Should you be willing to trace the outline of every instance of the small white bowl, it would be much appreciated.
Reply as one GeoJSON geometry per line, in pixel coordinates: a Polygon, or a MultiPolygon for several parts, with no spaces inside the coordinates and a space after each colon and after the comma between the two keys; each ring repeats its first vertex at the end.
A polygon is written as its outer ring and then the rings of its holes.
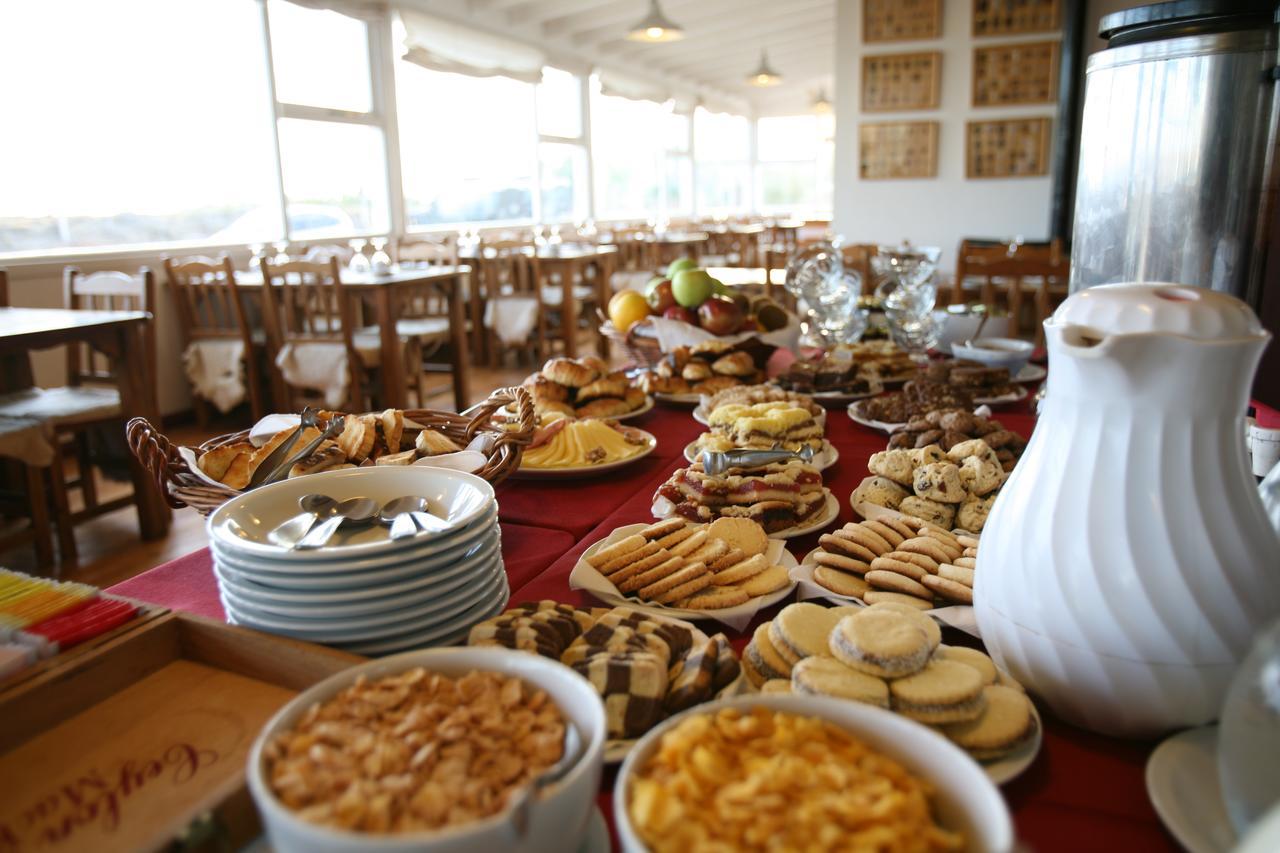
{"type": "Polygon", "coordinates": [[[957,358],[981,363],[991,367],[1006,367],[1013,378],[1027,365],[1035,346],[1030,342],[1012,338],[1001,338],[991,337],[966,342],[962,341],[953,342],[951,346],[953,355],[957,358]]]}
{"type": "Polygon", "coordinates": [[[934,785],[937,816],[943,827],[964,832],[970,853],[1007,853],[1013,849],[1014,836],[1010,815],[1002,796],[978,763],[941,735],[905,717],[867,704],[823,697],[789,694],[739,696],[700,705],[669,719],[649,731],[630,752],[618,774],[614,789],[613,806],[618,835],[625,853],[642,853],[648,849],[629,822],[629,782],[658,746],[662,736],[689,714],[713,714],[726,707],[752,708],[761,706],[797,715],[820,718],[839,725],[871,747],[898,761],[909,771],[934,785]]]}
{"type": "Polygon", "coordinates": [[[460,647],[412,651],[352,667],[304,691],[282,709],[266,724],[250,751],[246,773],[249,789],[261,815],[272,848],[280,853],[411,853],[465,853],[482,850],[533,851],[575,850],[584,834],[595,803],[602,771],[606,726],[604,705],[588,681],[567,666],[535,654],[504,649],[460,647]],[[373,679],[418,667],[451,676],[460,676],[472,671],[489,671],[515,676],[546,691],[564,715],[572,721],[582,738],[583,752],[577,763],[561,781],[547,789],[531,808],[528,832],[523,840],[516,840],[514,829],[503,814],[437,832],[388,835],[356,833],[313,824],[298,817],[274,796],[265,778],[262,749],[277,734],[290,728],[313,705],[328,699],[352,684],[360,674],[373,679]]]}

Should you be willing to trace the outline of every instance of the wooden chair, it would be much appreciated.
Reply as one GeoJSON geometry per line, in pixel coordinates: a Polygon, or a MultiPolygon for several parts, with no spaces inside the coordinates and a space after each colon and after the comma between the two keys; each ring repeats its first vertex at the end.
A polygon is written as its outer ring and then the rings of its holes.
{"type": "MultiPolygon", "coordinates": [[[[525,342],[517,347],[527,351],[535,365],[541,362],[547,352],[548,330],[548,312],[542,297],[543,280],[541,267],[532,241],[508,240],[486,242],[482,240],[477,249],[478,264],[481,268],[483,300],[487,310],[490,303],[494,305],[494,315],[500,310],[499,303],[506,301],[520,301],[532,307],[536,314],[534,327],[525,342]]],[[[506,345],[499,337],[496,330],[486,325],[486,348],[492,368],[501,365],[506,345]]]]}
{"type": "Polygon", "coordinates": [[[1069,259],[1060,256],[1055,260],[1024,256],[1020,253],[1011,257],[985,259],[969,257],[965,264],[966,275],[980,279],[984,304],[989,312],[994,310],[996,292],[1003,287],[1009,309],[1011,337],[1020,334],[1022,307],[1027,294],[1033,299],[1035,318],[1035,340],[1038,347],[1043,343],[1043,321],[1048,318],[1055,298],[1062,299],[1066,298],[1069,279],[1069,259]]]}
{"type": "Polygon", "coordinates": [[[972,264],[992,260],[1017,257],[1028,260],[1038,260],[1057,263],[1063,255],[1062,240],[1055,238],[1049,241],[1012,244],[1008,241],[979,238],[966,238],[961,241],[957,254],[957,269],[953,278],[950,299],[951,305],[965,302],[965,291],[977,289],[982,300],[989,310],[994,306],[997,293],[994,289],[983,291],[979,283],[967,288],[965,282],[978,279],[969,271],[972,264]]]}
{"type": "MultiPolygon", "coordinates": [[[[236,272],[229,258],[225,255],[216,261],[206,257],[193,257],[178,261],[168,257],[163,258],[167,286],[176,309],[184,351],[194,343],[202,341],[242,341],[245,379],[251,412],[255,422],[267,414],[263,390],[263,360],[265,356],[265,334],[251,323],[244,289],[237,287],[236,272]]],[[[193,402],[199,426],[205,427],[209,420],[209,402],[193,389],[193,402]]]]}
{"type": "Polygon", "coordinates": [[[366,411],[373,408],[373,389],[378,387],[375,377],[382,355],[379,335],[358,332],[355,327],[354,297],[342,286],[338,257],[332,256],[326,261],[292,260],[284,263],[264,262],[263,318],[277,404],[288,410],[296,410],[311,401],[297,392],[299,387],[290,382],[278,364],[278,359],[286,347],[303,347],[313,344],[329,344],[345,353],[347,377],[346,399],[340,404],[348,411],[366,411]]]}
{"type": "MultiPolygon", "coordinates": [[[[403,339],[413,339],[421,356],[420,371],[431,373],[449,372],[451,365],[430,359],[450,343],[450,325],[448,299],[436,288],[425,286],[407,294],[398,306],[397,332],[403,339]]],[[[393,248],[393,258],[401,267],[457,267],[459,263],[457,234],[443,234],[398,241],[393,248]]],[[[466,320],[471,349],[476,353],[484,353],[483,335],[478,332],[483,316],[483,303],[467,278],[463,281],[463,297],[471,314],[466,320]]],[[[426,389],[425,394],[435,394],[438,390],[426,389]]]]}

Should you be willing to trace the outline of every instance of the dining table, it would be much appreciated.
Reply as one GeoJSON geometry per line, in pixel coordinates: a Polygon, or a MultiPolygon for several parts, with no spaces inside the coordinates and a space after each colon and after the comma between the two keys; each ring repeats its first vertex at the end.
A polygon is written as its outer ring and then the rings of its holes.
{"type": "MultiPolygon", "coordinates": [[[[470,362],[467,339],[466,283],[472,267],[460,264],[427,266],[396,265],[384,272],[341,270],[341,282],[343,287],[363,301],[367,297],[373,305],[372,319],[379,329],[383,405],[390,408],[405,408],[407,403],[406,366],[404,362],[404,348],[397,330],[397,320],[401,319],[399,309],[409,296],[432,290],[444,298],[447,307],[451,350],[450,370],[455,409],[462,412],[469,404],[468,369],[470,362]]],[[[261,268],[236,273],[236,285],[252,293],[263,286],[261,268]]]]}
{"type": "MultiPolygon", "coordinates": [[[[660,405],[628,424],[648,431],[658,439],[655,451],[627,466],[589,479],[509,479],[496,487],[502,538],[502,551],[513,603],[548,599],[580,605],[595,604],[588,594],[570,587],[569,575],[585,550],[620,526],[652,520],[651,505],[655,490],[685,462],[682,449],[705,429],[691,417],[691,408],[660,405]]],[[[1000,787],[1010,810],[1021,849],[1035,851],[1171,851],[1179,849],[1149,803],[1144,782],[1144,765],[1156,743],[1116,739],[1081,730],[1055,718],[1046,705],[1036,702],[1043,722],[1042,749],[1023,774],[1000,787]]],[[[115,586],[109,592],[216,619],[224,619],[208,549],[201,549],[115,586]]],[[[839,518],[831,528],[855,519],[848,496],[867,473],[868,458],[886,447],[886,435],[852,422],[841,407],[828,411],[826,433],[840,459],[824,472],[824,481],[840,501],[839,518]]],[[[997,410],[994,416],[1007,428],[1028,436],[1035,425],[1026,400],[997,410]]],[[[759,623],[773,617],[789,599],[763,610],[744,631],[733,631],[715,623],[706,623],[711,630],[723,630],[740,652],[759,623]]],[[[598,794],[599,805],[613,832],[612,793],[617,768],[607,768],[598,794]]],[[[819,532],[786,541],[788,549],[800,560],[818,544],[819,532]]],[[[979,640],[947,626],[944,642],[980,646],[979,640]]]]}
{"type": "MultiPolygon", "coordinates": [[[[35,386],[29,356],[31,352],[67,345],[84,344],[111,359],[123,418],[144,417],[154,423],[160,423],[154,368],[147,344],[148,328],[153,315],[143,311],[0,307],[0,393],[26,390],[35,386]]],[[[130,479],[137,495],[140,535],[145,540],[156,540],[168,534],[172,515],[170,508],[155,488],[148,472],[133,454],[129,454],[130,479]]]]}
{"type": "MultiPolygon", "coordinates": [[[[537,246],[532,252],[543,278],[558,278],[560,288],[558,304],[548,303],[549,307],[560,309],[561,325],[564,330],[577,330],[581,315],[582,305],[574,288],[585,286],[593,288],[594,303],[603,310],[611,297],[609,282],[617,265],[619,250],[616,245],[608,244],[597,245],[587,244],[562,243],[537,246]]],[[[486,280],[484,269],[487,262],[494,258],[485,254],[480,243],[459,247],[459,256],[477,269],[479,278],[486,280]]],[[[576,358],[578,353],[577,334],[565,334],[563,344],[565,357],[576,358]]],[[[482,297],[469,299],[473,323],[483,323],[484,306],[482,297]]],[[[601,358],[608,359],[608,341],[597,333],[597,350],[601,358]]],[[[476,291],[483,295],[484,287],[476,291]]]]}

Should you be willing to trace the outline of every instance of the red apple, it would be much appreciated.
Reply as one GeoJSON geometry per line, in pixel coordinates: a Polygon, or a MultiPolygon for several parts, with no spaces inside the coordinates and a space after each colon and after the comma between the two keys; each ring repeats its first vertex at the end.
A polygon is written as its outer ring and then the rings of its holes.
{"type": "Polygon", "coordinates": [[[698,326],[698,315],[690,309],[678,305],[674,305],[665,309],[662,315],[664,318],[682,321],[694,326],[698,326]]]}
{"type": "Polygon", "coordinates": [[[699,306],[698,311],[701,327],[715,335],[726,335],[735,333],[742,326],[743,312],[739,305],[727,297],[715,296],[706,300],[699,306]]]}
{"type": "Polygon", "coordinates": [[[656,313],[661,313],[673,306],[677,305],[672,290],[672,283],[666,279],[662,279],[647,289],[646,298],[652,310],[656,313]]]}

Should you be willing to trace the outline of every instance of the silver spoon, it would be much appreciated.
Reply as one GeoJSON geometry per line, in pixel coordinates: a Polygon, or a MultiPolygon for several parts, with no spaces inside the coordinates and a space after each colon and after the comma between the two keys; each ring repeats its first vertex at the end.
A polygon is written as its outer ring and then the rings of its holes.
{"type": "Polygon", "coordinates": [[[345,524],[357,525],[368,524],[378,517],[378,504],[368,497],[353,497],[340,502],[334,509],[331,516],[311,530],[295,547],[300,550],[305,550],[318,548],[326,544],[339,527],[345,524]]]}
{"type": "Polygon", "coordinates": [[[272,544],[285,548],[292,549],[300,542],[321,518],[330,516],[338,503],[335,499],[326,495],[318,494],[307,494],[298,499],[298,503],[303,512],[280,524],[267,534],[267,540],[272,544]]]}
{"type": "Polygon", "coordinates": [[[552,766],[531,780],[523,787],[511,795],[507,809],[518,838],[524,838],[528,830],[530,810],[533,802],[542,789],[563,778],[575,765],[582,749],[581,738],[576,728],[570,720],[566,719],[565,726],[564,744],[561,758],[552,766]]]}
{"type": "Polygon", "coordinates": [[[416,535],[419,530],[430,532],[441,532],[449,529],[450,525],[431,513],[427,499],[415,496],[405,496],[388,501],[382,508],[379,516],[382,523],[390,526],[390,538],[394,540],[416,535]]]}

